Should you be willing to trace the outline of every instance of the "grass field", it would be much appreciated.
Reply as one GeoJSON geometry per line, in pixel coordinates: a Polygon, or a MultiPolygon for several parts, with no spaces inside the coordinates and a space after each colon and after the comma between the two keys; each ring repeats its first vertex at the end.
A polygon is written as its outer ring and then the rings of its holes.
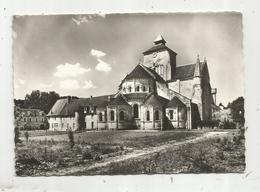
{"type": "Polygon", "coordinates": [[[91,175],[95,174],[106,175],[114,175],[137,174],[162,174],[185,173],[242,173],[245,169],[245,151],[244,138],[239,137],[239,135],[231,133],[224,137],[210,138],[197,143],[181,145],[180,147],[165,150],[135,159],[110,164],[110,165],[102,169],[97,169],[75,172],[74,175],[91,175]]]}
{"type": "Polygon", "coordinates": [[[67,134],[40,136],[33,136],[31,131],[29,134],[29,140],[27,143],[24,138],[22,143],[17,145],[15,150],[16,154],[16,174],[19,176],[37,176],[44,175],[48,172],[58,171],[63,168],[68,168],[80,165],[90,166],[96,162],[102,161],[111,156],[119,156],[130,151],[161,145],[173,140],[177,142],[179,141],[186,140],[200,136],[205,132],[199,131],[192,132],[190,131],[151,131],[147,132],[141,131],[98,131],[92,132],[75,133],[74,136],[75,144],[71,149],[67,134]]]}
{"type": "MultiPolygon", "coordinates": [[[[201,131],[120,131],[96,131],[77,133],[74,134],[74,139],[76,143],[81,143],[83,142],[87,144],[95,144],[122,145],[129,147],[140,148],[152,146],[155,146],[161,143],[164,143],[169,141],[174,140],[178,141],[182,139],[186,139],[188,137],[194,137],[202,135],[205,132],[201,131]]],[[[58,142],[62,142],[66,143],[68,141],[68,137],[66,133],[63,132],[57,136],[54,131],[53,135],[50,134],[46,136],[36,136],[29,132],[29,140],[43,141],[48,140],[53,140],[58,142]]]]}

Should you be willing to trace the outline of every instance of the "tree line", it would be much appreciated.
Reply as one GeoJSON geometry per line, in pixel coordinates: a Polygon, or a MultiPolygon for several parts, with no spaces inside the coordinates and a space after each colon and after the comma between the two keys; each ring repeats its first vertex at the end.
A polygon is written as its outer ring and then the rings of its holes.
{"type": "Polygon", "coordinates": [[[60,95],[54,91],[47,92],[43,92],[38,90],[35,90],[30,93],[31,94],[26,94],[25,99],[16,99],[14,100],[15,106],[27,109],[39,109],[43,111],[47,114],[55,103],[60,97],[60,95]]]}

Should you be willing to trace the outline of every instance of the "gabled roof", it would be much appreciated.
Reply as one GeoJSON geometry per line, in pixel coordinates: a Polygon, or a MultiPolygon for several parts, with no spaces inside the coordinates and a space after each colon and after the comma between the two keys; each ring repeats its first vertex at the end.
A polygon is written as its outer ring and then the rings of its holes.
{"type": "Polygon", "coordinates": [[[107,106],[109,101],[108,97],[113,97],[113,95],[103,95],[105,96],[100,96],[89,98],[84,98],[72,99],[69,103],[67,99],[59,99],[54,105],[48,115],[49,116],[74,116],[76,111],[77,111],[81,108],[79,107],[90,106],[96,106],[99,108],[103,108],[107,106]],[[55,113],[51,113],[51,111],[55,111],[55,113]],[[59,105],[62,103],[64,105],[59,105]]]}
{"type": "Polygon", "coordinates": [[[156,94],[153,93],[148,96],[147,97],[144,101],[144,104],[146,105],[159,106],[157,105],[161,106],[164,106],[169,100],[160,96],[156,94]]]}
{"type": "Polygon", "coordinates": [[[58,100],[57,100],[47,115],[48,116],[54,116],[59,115],[68,102],[68,99],[67,98],[63,98],[58,100]]]}
{"type": "Polygon", "coordinates": [[[139,64],[124,78],[127,79],[131,79],[146,78],[153,78],[144,68],[144,67],[139,64]]]}
{"type": "Polygon", "coordinates": [[[109,106],[116,105],[129,105],[123,97],[122,95],[118,95],[117,97],[111,100],[108,104],[109,106]]]}
{"type": "Polygon", "coordinates": [[[181,107],[186,107],[186,106],[179,98],[175,97],[173,97],[172,100],[171,100],[167,103],[167,107],[178,107],[176,106],[181,107]]]}
{"type": "Polygon", "coordinates": [[[164,79],[157,73],[153,70],[141,64],[138,64],[131,73],[126,76],[123,80],[122,79],[121,85],[123,81],[129,79],[153,79],[159,82],[166,83],[164,79]]]}
{"type": "MultiPolygon", "coordinates": [[[[187,64],[189,65],[176,66],[175,71],[173,77],[174,82],[176,80],[183,80],[191,78],[195,77],[194,76],[194,75],[196,64],[187,64]]],[[[205,63],[204,62],[200,62],[200,68],[201,72],[202,72],[205,65],[205,63]]]]}

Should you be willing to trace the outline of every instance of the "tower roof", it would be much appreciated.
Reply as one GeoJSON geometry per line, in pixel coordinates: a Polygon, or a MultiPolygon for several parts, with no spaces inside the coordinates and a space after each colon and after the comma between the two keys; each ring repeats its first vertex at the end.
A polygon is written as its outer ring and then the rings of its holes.
{"type": "Polygon", "coordinates": [[[164,38],[163,38],[161,34],[159,34],[154,41],[154,43],[155,45],[160,44],[165,44],[166,42],[164,38]]]}

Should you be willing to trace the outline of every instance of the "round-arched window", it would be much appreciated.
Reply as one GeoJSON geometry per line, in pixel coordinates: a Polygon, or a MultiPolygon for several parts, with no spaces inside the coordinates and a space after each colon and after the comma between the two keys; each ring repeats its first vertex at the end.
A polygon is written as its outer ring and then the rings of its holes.
{"type": "Polygon", "coordinates": [[[119,120],[122,121],[126,118],[125,117],[124,111],[120,111],[119,116],[119,120]]]}
{"type": "Polygon", "coordinates": [[[110,120],[113,121],[114,121],[115,117],[114,115],[114,111],[112,109],[110,112],[110,120]]]}
{"type": "Polygon", "coordinates": [[[159,111],[157,109],[155,112],[155,120],[159,120],[159,111]]]}
{"type": "Polygon", "coordinates": [[[146,114],[146,120],[149,121],[150,121],[150,111],[147,111],[146,114]]]}
{"type": "Polygon", "coordinates": [[[133,107],[134,118],[138,118],[139,116],[139,109],[138,104],[134,104],[133,107]]]}

